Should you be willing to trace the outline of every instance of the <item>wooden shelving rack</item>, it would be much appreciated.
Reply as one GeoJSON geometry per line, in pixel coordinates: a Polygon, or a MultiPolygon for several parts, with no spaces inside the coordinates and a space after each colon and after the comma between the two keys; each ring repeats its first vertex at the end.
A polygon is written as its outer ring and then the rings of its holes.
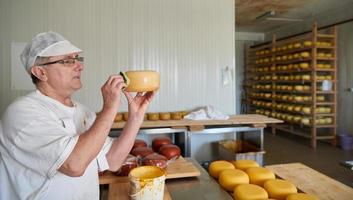
{"type": "Polygon", "coordinates": [[[277,40],[274,34],[271,42],[249,47],[246,51],[246,66],[244,78],[245,104],[245,112],[262,114],[283,120],[285,123],[272,126],[272,133],[276,134],[277,130],[284,131],[311,139],[311,147],[316,148],[317,144],[317,140],[330,140],[333,145],[336,145],[337,119],[337,26],[318,30],[315,22],[311,32],[285,39],[277,40]]]}

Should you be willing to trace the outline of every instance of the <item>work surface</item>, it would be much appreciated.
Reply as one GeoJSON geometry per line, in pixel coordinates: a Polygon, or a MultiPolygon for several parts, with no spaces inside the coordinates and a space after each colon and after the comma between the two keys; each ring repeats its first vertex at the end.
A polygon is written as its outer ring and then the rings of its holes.
{"type": "MultiPolygon", "coordinates": [[[[345,185],[323,174],[300,163],[292,163],[288,164],[282,164],[265,166],[275,173],[278,177],[292,182],[302,192],[318,196],[320,200],[353,200],[353,188],[345,185]]],[[[166,199],[181,200],[185,200],[189,199],[194,200],[205,200],[210,199],[229,200],[233,199],[230,193],[228,193],[220,187],[216,180],[209,176],[206,170],[201,167],[193,158],[186,158],[186,161],[191,162],[200,171],[200,175],[201,176],[166,180],[166,199]]],[[[128,186],[126,182],[122,183],[115,182],[115,191],[111,191],[113,195],[108,195],[110,196],[109,200],[120,199],[118,197],[124,189],[126,194],[128,190],[128,186]]]]}
{"type": "MultiPolygon", "coordinates": [[[[268,117],[263,115],[253,114],[246,114],[242,115],[231,115],[229,119],[227,120],[190,120],[186,119],[178,120],[170,120],[144,121],[140,128],[144,128],[165,127],[181,127],[200,126],[223,125],[248,125],[255,124],[253,125],[259,124],[280,123],[284,122],[283,121],[273,118],[268,117]]],[[[124,127],[125,123],[126,122],[117,122],[113,124],[112,128],[115,129],[120,129],[124,127]]]]}
{"type": "Polygon", "coordinates": [[[318,196],[320,200],[353,200],[353,188],[352,188],[337,181],[319,172],[300,163],[291,163],[289,164],[284,164],[265,166],[268,168],[281,178],[289,181],[293,183],[297,188],[305,193],[312,194],[318,196]]]}
{"type": "MultiPolygon", "coordinates": [[[[185,161],[192,164],[199,172],[196,177],[177,178],[173,177],[166,180],[166,185],[165,200],[173,199],[174,200],[186,200],[190,199],[195,200],[215,199],[224,200],[231,200],[233,199],[227,192],[223,190],[217,182],[211,177],[208,174],[197,162],[197,161],[191,158],[185,158],[185,161]]],[[[104,177],[100,177],[100,184],[109,184],[108,200],[114,200],[123,199],[127,198],[127,194],[129,190],[127,179],[116,178],[112,179],[109,175],[104,177]]]]}

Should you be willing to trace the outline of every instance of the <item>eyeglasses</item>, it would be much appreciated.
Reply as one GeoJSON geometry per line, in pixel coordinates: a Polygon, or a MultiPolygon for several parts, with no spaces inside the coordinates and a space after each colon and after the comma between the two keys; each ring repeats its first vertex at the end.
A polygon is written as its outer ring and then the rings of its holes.
{"type": "Polygon", "coordinates": [[[47,65],[58,64],[56,63],[61,64],[66,66],[70,66],[73,65],[78,61],[82,63],[84,62],[84,57],[75,57],[73,58],[68,58],[64,59],[51,62],[40,64],[39,65],[39,66],[43,66],[47,65]]]}

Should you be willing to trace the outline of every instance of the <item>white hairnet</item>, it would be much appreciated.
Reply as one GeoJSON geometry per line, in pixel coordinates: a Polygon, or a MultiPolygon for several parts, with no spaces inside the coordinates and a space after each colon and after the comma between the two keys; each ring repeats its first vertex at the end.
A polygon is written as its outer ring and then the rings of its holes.
{"type": "Polygon", "coordinates": [[[31,42],[27,44],[20,57],[23,65],[29,74],[31,74],[31,68],[34,64],[37,57],[39,56],[43,57],[56,56],[65,55],[73,53],[78,53],[83,51],[73,45],[61,35],[55,32],[50,31],[48,32],[40,33],[33,38],[31,42]]]}

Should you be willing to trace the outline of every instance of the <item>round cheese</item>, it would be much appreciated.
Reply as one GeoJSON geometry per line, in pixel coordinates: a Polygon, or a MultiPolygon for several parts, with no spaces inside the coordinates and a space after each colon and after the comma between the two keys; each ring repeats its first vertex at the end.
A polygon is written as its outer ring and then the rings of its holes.
{"type": "Polygon", "coordinates": [[[244,171],[236,169],[226,169],[228,170],[223,170],[219,175],[219,182],[222,187],[228,191],[232,192],[233,191],[237,185],[244,184],[249,184],[249,178],[247,174],[244,171]]]}
{"type": "Polygon", "coordinates": [[[311,195],[302,193],[298,193],[296,194],[292,194],[287,196],[286,200],[319,200],[318,197],[314,196],[316,195],[311,195]]]}
{"type": "Polygon", "coordinates": [[[280,200],[285,200],[288,195],[297,193],[297,189],[291,182],[284,180],[279,179],[275,179],[273,180],[269,180],[264,183],[264,188],[268,193],[270,198],[274,198],[280,200]]]}
{"type": "Polygon", "coordinates": [[[231,163],[227,161],[222,160],[218,160],[211,163],[208,169],[210,175],[215,178],[218,179],[220,172],[227,169],[235,169],[234,165],[231,163]]]}
{"type": "Polygon", "coordinates": [[[159,120],[159,113],[147,113],[147,116],[148,120],[152,121],[156,121],[159,120]]]}
{"type": "Polygon", "coordinates": [[[254,167],[259,167],[259,165],[256,161],[252,160],[235,160],[237,161],[232,161],[232,162],[235,167],[236,168],[241,170],[245,170],[244,171],[249,168],[254,167]]]}
{"type": "Polygon", "coordinates": [[[257,185],[249,184],[244,184],[236,187],[234,191],[234,199],[239,200],[252,200],[267,199],[268,197],[266,190],[261,187],[257,185]]]}
{"type": "Polygon", "coordinates": [[[174,120],[181,120],[183,118],[183,114],[180,112],[172,112],[171,115],[171,119],[174,120]]]}
{"type": "Polygon", "coordinates": [[[269,169],[261,167],[253,167],[246,170],[247,175],[248,174],[250,181],[251,184],[255,184],[261,186],[263,185],[265,181],[272,179],[275,179],[275,177],[274,173],[269,170],[269,169]]]}
{"type": "Polygon", "coordinates": [[[119,122],[123,120],[123,114],[121,113],[117,113],[115,117],[114,122],[119,122]]]}
{"type": "Polygon", "coordinates": [[[301,57],[306,58],[310,57],[310,53],[308,52],[301,52],[300,55],[301,57]]]}
{"type": "Polygon", "coordinates": [[[161,112],[163,113],[159,113],[159,119],[162,120],[170,120],[171,118],[171,114],[168,112],[161,112]]]}
{"type": "Polygon", "coordinates": [[[303,44],[305,47],[309,47],[312,46],[312,42],[310,41],[304,41],[303,44]]]}
{"type": "MultiPolygon", "coordinates": [[[[133,92],[141,92],[154,91],[159,89],[160,83],[160,78],[159,73],[154,71],[148,70],[141,70],[137,71],[129,71],[125,72],[125,74],[128,78],[126,82],[127,86],[124,91],[133,92]]],[[[126,78],[127,77],[123,78],[126,79],[126,78]]]]}

